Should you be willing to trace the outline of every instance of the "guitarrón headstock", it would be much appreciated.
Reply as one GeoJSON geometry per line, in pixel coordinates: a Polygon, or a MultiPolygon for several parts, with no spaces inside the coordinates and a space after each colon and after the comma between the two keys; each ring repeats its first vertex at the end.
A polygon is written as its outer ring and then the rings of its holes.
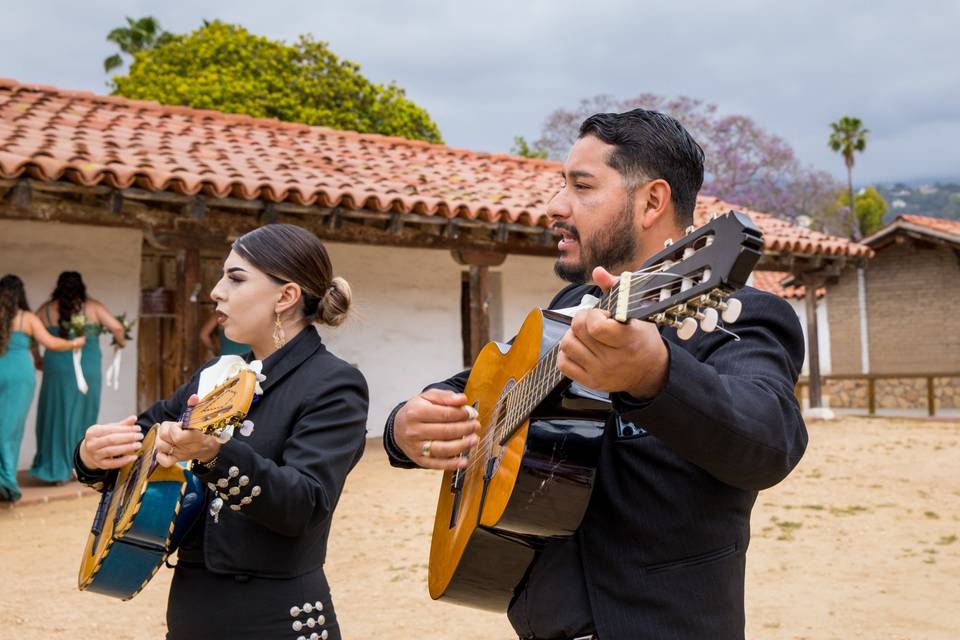
{"type": "Polygon", "coordinates": [[[248,412],[252,403],[257,381],[256,373],[247,369],[230,378],[207,394],[193,407],[189,410],[189,414],[184,420],[184,428],[199,430],[212,435],[217,435],[229,426],[239,427],[248,412]]]}
{"type": "Polygon", "coordinates": [[[746,214],[732,211],[715,218],[701,228],[689,228],[685,236],[675,242],[668,242],[664,249],[648,260],[639,271],[622,273],[618,286],[611,291],[610,309],[613,317],[622,323],[637,318],[676,328],[681,339],[691,338],[698,327],[707,332],[715,331],[721,318],[727,323],[734,323],[741,313],[740,301],[727,298],[744,284],[762,254],[763,236],[746,214]]]}

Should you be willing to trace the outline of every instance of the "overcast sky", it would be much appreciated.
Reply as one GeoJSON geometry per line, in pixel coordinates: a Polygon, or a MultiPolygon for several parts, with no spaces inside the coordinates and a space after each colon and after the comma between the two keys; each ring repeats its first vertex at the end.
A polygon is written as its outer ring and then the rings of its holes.
{"type": "Polygon", "coordinates": [[[827,149],[828,123],[843,115],[859,116],[871,131],[867,152],[856,159],[856,183],[960,176],[960,2],[810,0],[790,2],[736,0],[649,2],[622,0],[485,0],[481,2],[373,0],[234,2],[205,0],[48,2],[4,2],[0,24],[0,77],[106,93],[102,60],[116,50],[104,37],[127,16],[154,15],[169,32],[195,30],[204,18],[236,22],[259,34],[290,41],[305,31],[329,43],[334,53],[358,63],[367,77],[376,82],[395,81],[435,118],[448,145],[478,150],[509,151],[515,134],[536,139],[546,115],[558,107],[574,108],[579,99],[604,93],[626,98],[646,91],[668,96],[686,95],[717,104],[722,114],[742,113],[789,141],[802,161],[846,179],[842,159],[827,149]]]}

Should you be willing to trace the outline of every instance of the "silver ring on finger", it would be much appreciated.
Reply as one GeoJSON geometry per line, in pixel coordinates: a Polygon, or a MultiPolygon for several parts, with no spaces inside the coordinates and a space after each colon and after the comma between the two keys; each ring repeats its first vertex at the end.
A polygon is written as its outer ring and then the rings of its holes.
{"type": "Polygon", "coordinates": [[[432,440],[428,440],[422,443],[421,452],[423,457],[427,458],[431,457],[431,452],[432,440]]]}

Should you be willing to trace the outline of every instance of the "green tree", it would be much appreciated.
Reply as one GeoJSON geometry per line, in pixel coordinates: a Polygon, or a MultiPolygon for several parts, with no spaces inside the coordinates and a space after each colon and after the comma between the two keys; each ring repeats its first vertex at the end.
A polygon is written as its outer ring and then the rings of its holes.
{"type": "MultiPolygon", "coordinates": [[[[855,214],[859,231],[862,237],[868,236],[883,227],[883,219],[889,206],[881,194],[873,187],[867,187],[855,195],[855,214]]],[[[849,208],[849,193],[841,193],[838,202],[838,206],[849,208]]]]}
{"type": "Polygon", "coordinates": [[[541,147],[535,146],[531,147],[524,137],[519,135],[514,137],[514,144],[511,150],[512,154],[528,158],[547,159],[547,151],[541,147]]]}
{"type": "Polygon", "coordinates": [[[860,119],[843,115],[837,122],[830,123],[831,132],[828,141],[829,147],[834,151],[842,154],[848,173],[848,197],[847,202],[855,202],[852,181],[852,170],[855,163],[854,154],[865,150],[869,130],[864,128],[860,119]]]}
{"type": "MultiPolygon", "coordinates": [[[[133,57],[138,53],[167,43],[173,40],[174,35],[162,29],[157,19],[151,16],[147,16],[136,20],[126,16],[127,26],[115,28],[107,35],[106,39],[116,44],[122,52],[133,57]]],[[[104,60],[104,70],[108,73],[117,68],[122,66],[124,61],[121,54],[117,53],[110,56],[104,60]]]]}
{"type": "Polygon", "coordinates": [[[128,75],[114,77],[114,93],[134,99],[154,100],[166,104],[180,105],[355,131],[391,135],[442,143],[439,131],[427,112],[405,97],[404,90],[393,83],[386,85],[372,83],[362,75],[358,64],[338,58],[325,44],[305,34],[293,45],[252,34],[240,26],[212,21],[190,34],[176,36],[165,44],[136,53],[128,75]]]}

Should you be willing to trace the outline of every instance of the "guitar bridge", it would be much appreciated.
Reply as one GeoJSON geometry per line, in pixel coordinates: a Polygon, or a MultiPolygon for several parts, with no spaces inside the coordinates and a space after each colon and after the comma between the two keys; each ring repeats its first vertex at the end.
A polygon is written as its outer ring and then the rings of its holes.
{"type": "Polygon", "coordinates": [[[451,510],[451,516],[449,526],[452,529],[456,524],[462,497],[462,490],[466,475],[464,469],[458,469],[452,474],[451,479],[450,489],[453,494],[453,504],[451,510]]]}
{"type": "Polygon", "coordinates": [[[112,490],[104,493],[98,505],[97,511],[91,528],[91,532],[94,536],[99,537],[103,530],[113,491],[112,490]]]}

